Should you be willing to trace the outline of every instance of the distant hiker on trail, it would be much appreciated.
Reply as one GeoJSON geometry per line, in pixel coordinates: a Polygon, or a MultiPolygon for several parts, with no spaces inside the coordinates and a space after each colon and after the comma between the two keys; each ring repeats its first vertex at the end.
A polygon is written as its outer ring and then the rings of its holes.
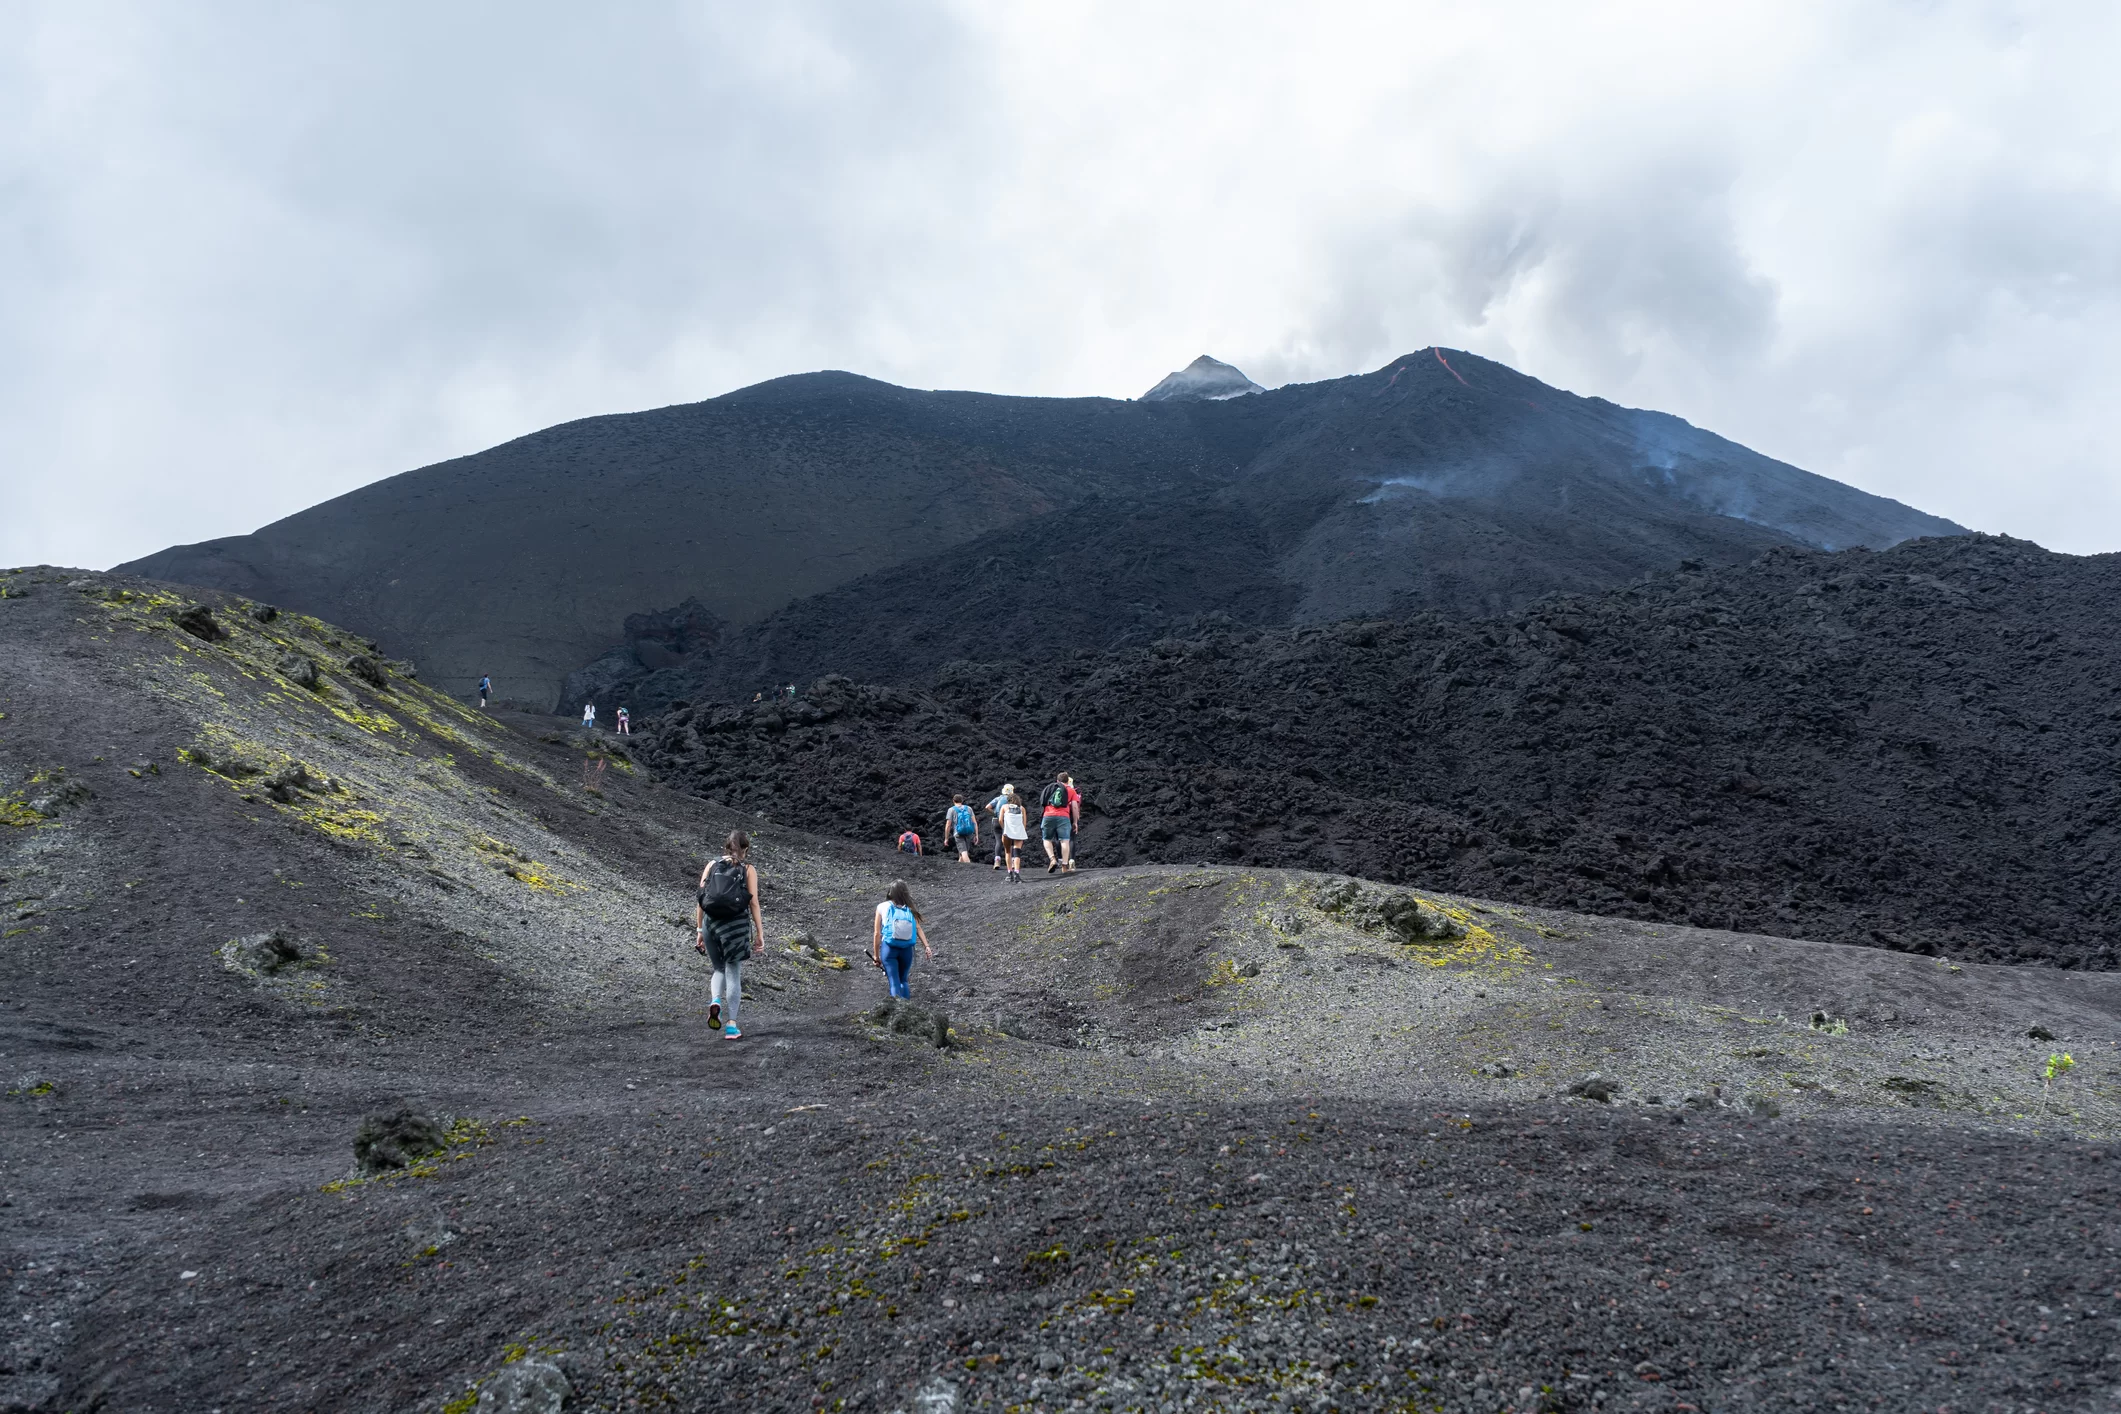
{"type": "Polygon", "coordinates": [[[1079,821],[1080,796],[1067,772],[1062,772],[1041,792],[1042,812],[1041,835],[1043,847],[1049,862],[1048,874],[1064,870],[1073,873],[1072,844],[1075,827],[1079,821]]]}
{"type": "Polygon", "coordinates": [[[1003,868],[1007,848],[1002,825],[1004,808],[1007,803],[1006,786],[986,806],[994,838],[994,855],[992,868],[997,871],[1003,868]]]}
{"type": "Polygon", "coordinates": [[[903,999],[910,997],[909,980],[916,940],[932,962],[934,958],[931,939],[913,903],[908,885],[902,878],[888,885],[886,899],[877,906],[873,926],[871,960],[885,972],[890,996],[903,999]]]}
{"type": "Polygon", "coordinates": [[[786,685],[785,692],[787,697],[790,701],[794,700],[797,694],[795,685],[791,683],[786,685]]]}
{"type": "Polygon", "coordinates": [[[490,676],[482,676],[477,689],[479,709],[483,710],[487,709],[488,700],[491,690],[491,683],[490,676]]]}
{"type": "Polygon", "coordinates": [[[1021,856],[1024,843],[1028,837],[1026,809],[1011,783],[1003,787],[1002,828],[1006,849],[1007,869],[1006,879],[1011,882],[1021,882],[1021,856]]]}
{"type": "Polygon", "coordinates": [[[762,702],[764,698],[764,694],[762,690],[759,692],[755,692],[754,697],[750,700],[754,703],[762,702]]]}
{"type": "Polygon", "coordinates": [[[713,969],[708,1017],[710,1026],[719,1026],[725,1039],[734,1040],[742,1036],[736,1020],[742,997],[741,983],[742,965],[764,939],[757,869],[746,861],[751,840],[740,829],[727,836],[724,856],[709,863],[701,875],[696,902],[697,950],[707,957],[713,969]]]}
{"type": "Polygon", "coordinates": [[[915,832],[909,829],[901,833],[897,838],[896,845],[898,852],[919,856],[923,853],[921,837],[915,832]]]}
{"type": "Polygon", "coordinates": [[[978,845],[977,818],[973,809],[965,804],[962,795],[954,795],[952,805],[946,813],[948,826],[961,863],[971,864],[971,851],[978,845]]]}
{"type": "Polygon", "coordinates": [[[595,729],[596,708],[594,702],[584,704],[582,726],[585,731],[595,729]]]}
{"type": "Polygon", "coordinates": [[[622,706],[616,712],[616,726],[617,734],[630,735],[630,720],[628,709],[622,706]]]}

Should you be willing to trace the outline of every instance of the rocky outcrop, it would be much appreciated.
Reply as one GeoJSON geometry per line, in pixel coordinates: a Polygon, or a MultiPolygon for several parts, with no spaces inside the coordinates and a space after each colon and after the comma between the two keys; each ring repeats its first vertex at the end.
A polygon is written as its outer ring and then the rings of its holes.
{"type": "Polygon", "coordinates": [[[674,608],[629,615],[624,622],[625,640],[566,677],[554,710],[558,714],[577,714],[585,703],[595,703],[601,718],[608,718],[622,705],[637,712],[667,706],[672,697],[681,693],[722,641],[728,625],[696,598],[689,598],[674,608]],[[649,683],[660,673],[672,690],[660,694],[649,683]]]}
{"type": "Polygon", "coordinates": [[[1466,938],[1467,928],[1435,905],[1406,891],[1392,890],[1350,879],[1322,886],[1314,898],[1315,906],[1325,912],[1337,914],[1356,926],[1369,931],[1386,933],[1405,944],[1442,943],[1466,938]]]}

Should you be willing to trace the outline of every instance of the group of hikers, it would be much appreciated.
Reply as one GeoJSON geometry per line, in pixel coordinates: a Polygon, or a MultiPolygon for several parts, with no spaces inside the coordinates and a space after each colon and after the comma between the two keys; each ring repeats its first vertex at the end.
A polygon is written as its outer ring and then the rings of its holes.
{"type": "MultiPolygon", "coordinates": [[[[742,969],[764,938],[758,871],[747,859],[752,842],[743,830],[728,834],[722,855],[708,864],[700,876],[695,906],[696,951],[706,957],[712,967],[708,1020],[728,1041],[742,1038],[737,1016],[742,1002],[742,969]]],[[[905,880],[893,880],[873,914],[869,961],[884,973],[893,998],[910,998],[910,976],[918,947],[931,962],[935,956],[931,939],[905,880]]]]}
{"type": "MultiPolygon", "coordinates": [[[[764,942],[758,870],[748,859],[752,841],[743,830],[728,834],[722,854],[703,869],[696,888],[695,948],[712,966],[708,1020],[727,1040],[739,1039],[743,965],[764,942]]],[[[1049,874],[1075,871],[1074,846],[1081,819],[1081,796],[1068,772],[1060,772],[1038,792],[1036,804],[1027,804],[1013,784],[1004,784],[983,811],[993,840],[993,870],[1006,870],[1008,881],[1021,882],[1021,851],[1029,838],[1030,810],[1039,809],[1039,835],[1047,856],[1049,874]]],[[[910,979],[917,951],[935,959],[931,935],[904,879],[892,880],[872,914],[868,958],[883,973],[892,998],[910,998],[910,979]]],[[[945,834],[962,864],[970,864],[983,839],[981,815],[958,794],[944,815],[945,834]]],[[[922,845],[915,831],[900,836],[900,848],[919,855],[922,845]]]]}
{"type": "MultiPolygon", "coordinates": [[[[1038,792],[1037,804],[1028,807],[1013,784],[1005,784],[985,806],[985,817],[993,842],[993,871],[1005,870],[1008,882],[1021,882],[1022,850],[1029,837],[1030,809],[1040,810],[1039,835],[1048,863],[1048,874],[1075,872],[1074,848],[1080,826],[1081,796],[1068,772],[1061,772],[1038,792]]],[[[945,840],[956,852],[961,863],[970,864],[982,841],[980,814],[959,795],[955,795],[943,818],[945,840]]],[[[899,851],[919,855],[925,852],[920,834],[910,829],[896,837],[899,851]]]]}
{"type": "MultiPolygon", "coordinates": [[[[617,734],[630,734],[630,716],[627,708],[622,706],[615,711],[615,729],[617,734]]],[[[595,730],[597,709],[594,702],[585,703],[581,725],[584,731],[595,730]]]]}
{"type": "MultiPolygon", "coordinates": [[[[492,689],[491,676],[482,676],[476,689],[479,709],[483,710],[487,708],[492,689]]],[[[627,707],[621,706],[615,712],[615,729],[617,734],[630,735],[631,718],[627,707]]],[[[592,701],[584,704],[581,725],[583,730],[590,731],[596,728],[597,711],[596,704],[592,701]]]]}
{"type": "MultiPolygon", "coordinates": [[[[695,948],[712,966],[708,1022],[728,1040],[739,1040],[743,966],[764,940],[758,872],[748,859],[752,841],[742,829],[728,834],[722,855],[704,867],[696,887],[695,948]]],[[[988,835],[992,840],[992,869],[1016,884],[1022,882],[1022,854],[1034,808],[1049,873],[1075,872],[1074,848],[1081,821],[1081,796],[1068,772],[1059,772],[1029,804],[1013,784],[1004,784],[984,808],[985,832],[981,813],[956,794],[944,815],[944,837],[962,864],[970,864],[988,835]]],[[[890,883],[872,918],[869,959],[884,974],[891,997],[907,999],[917,949],[934,960],[932,941],[905,879],[890,883]]],[[[908,829],[897,838],[900,850],[918,855],[924,851],[919,833],[908,829]]],[[[630,713],[623,706],[615,711],[617,733],[630,734],[630,713]]],[[[491,692],[491,678],[482,677],[478,686],[479,707],[485,708],[491,692]]],[[[583,706],[583,729],[595,729],[596,705],[583,706]]],[[[794,696],[793,686],[775,692],[794,696]]]]}

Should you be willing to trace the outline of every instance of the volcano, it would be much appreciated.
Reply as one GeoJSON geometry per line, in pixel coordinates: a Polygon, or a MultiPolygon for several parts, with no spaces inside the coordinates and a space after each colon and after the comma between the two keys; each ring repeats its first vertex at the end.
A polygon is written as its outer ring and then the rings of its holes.
{"type": "Polygon", "coordinates": [[[1302,624],[1410,610],[1502,614],[1548,592],[1602,590],[1691,560],[1732,565],[1785,545],[1831,550],[1963,532],[1961,526],[1778,462],[1669,416],[1569,394],[1470,353],[1424,348],[1368,374],[1262,392],[1230,365],[1200,359],[1140,400],[1034,398],[909,390],[839,371],[782,378],[697,404],[569,422],[480,453],[382,480],[245,535],[170,548],[120,568],[314,612],[369,636],[457,694],[492,674],[500,699],[550,708],[567,673],[598,658],[589,691],[615,693],[657,671],[729,690],[831,670],[884,681],[962,656],[1038,656],[1145,640],[1204,613],[1256,625],[1302,624]],[[626,619],[714,624],[674,663],[668,637],[628,633],[626,619]]]}

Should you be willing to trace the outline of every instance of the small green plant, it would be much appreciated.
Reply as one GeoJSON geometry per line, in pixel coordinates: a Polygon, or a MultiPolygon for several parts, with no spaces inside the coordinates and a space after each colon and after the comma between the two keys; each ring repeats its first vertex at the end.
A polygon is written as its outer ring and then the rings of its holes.
{"type": "Polygon", "coordinates": [[[2053,1082],[2058,1078],[2066,1075],[2075,1065],[2073,1056],[2069,1053],[2050,1053],[2042,1068],[2044,1103],[2047,1096],[2051,1094],[2053,1082]]]}

